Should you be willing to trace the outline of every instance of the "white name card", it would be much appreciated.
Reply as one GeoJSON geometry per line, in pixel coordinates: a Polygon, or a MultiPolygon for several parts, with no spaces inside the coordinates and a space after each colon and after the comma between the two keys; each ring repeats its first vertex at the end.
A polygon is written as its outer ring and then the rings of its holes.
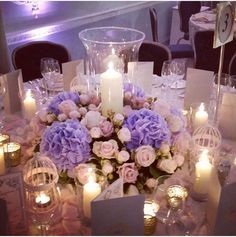
{"type": "Polygon", "coordinates": [[[187,111],[190,108],[191,104],[201,102],[205,102],[203,103],[209,104],[212,91],[213,87],[214,77],[213,79],[214,72],[210,71],[203,70],[190,68],[187,68],[186,81],[186,85],[184,101],[184,107],[187,111]]]}
{"type": "Polygon", "coordinates": [[[20,69],[3,75],[0,78],[5,81],[4,82],[6,87],[6,92],[3,101],[4,105],[4,109],[5,113],[10,114],[21,111],[22,107],[21,106],[21,101],[20,97],[22,94],[24,89],[23,88],[23,84],[22,73],[20,69]]]}
{"type": "Polygon", "coordinates": [[[218,126],[223,138],[228,139],[236,139],[236,94],[230,93],[224,93],[223,96],[222,103],[220,107],[219,114],[219,126],[218,126]]]}
{"type": "Polygon", "coordinates": [[[79,69],[80,69],[81,73],[85,74],[84,73],[84,61],[82,60],[74,60],[76,61],[72,61],[64,63],[62,65],[63,83],[65,92],[70,90],[70,86],[71,82],[73,79],[77,74],[79,69]]]}
{"type": "Polygon", "coordinates": [[[236,226],[235,222],[236,218],[236,183],[232,183],[221,187],[218,177],[216,168],[212,173],[211,182],[209,186],[208,200],[207,207],[207,219],[209,226],[210,235],[216,236],[217,235],[227,236],[230,235],[236,235],[236,226]]]}
{"type": "Polygon", "coordinates": [[[154,63],[152,62],[129,62],[128,65],[128,81],[142,88],[146,94],[151,94],[152,88],[153,70],[154,63]]]}

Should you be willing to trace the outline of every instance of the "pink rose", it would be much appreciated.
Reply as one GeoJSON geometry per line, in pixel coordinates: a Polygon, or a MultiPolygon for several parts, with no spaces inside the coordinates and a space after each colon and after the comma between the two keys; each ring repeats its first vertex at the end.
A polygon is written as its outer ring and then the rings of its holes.
{"type": "Polygon", "coordinates": [[[57,118],[58,118],[58,120],[62,122],[66,120],[67,118],[67,116],[66,115],[62,113],[63,114],[59,114],[57,118]]]}
{"type": "Polygon", "coordinates": [[[74,175],[82,185],[86,184],[88,182],[88,178],[89,174],[88,169],[92,167],[91,164],[80,164],[74,168],[74,175]]]}
{"type": "Polygon", "coordinates": [[[124,116],[122,114],[119,113],[115,114],[115,115],[113,119],[113,122],[117,125],[121,125],[122,124],[124,120],[124,116]]]}
{"type": "Polygon", "coordinates": [[[99,105],[101,101],[100,96],[99,98],[96,94],[92,94],[91,96],[90,103],[95,105],[98,106],[99,105]]]}
{"type": "Polygon", "coordinates": [[[116,141],[112,139],[108,140],[110,141],[100,142],[94,142],[93,147],[93,152],[98,156],[104,158],[110,159],[115,157],[117,152],[118,152],[118,145],[116,141]]]}
{"type": "Polygon", "coordinates": [[[58,106],[59,110],[66,115],[69,116],[69,113],[72,111],[77,111],[77,105],[71,100],[64,100],[66,101],[62,101],[58,106]]]}
{"type": "Polygon", "coordinates": [[[120,178],[121,177],[123,178],[123,182],[126,183],[135,183],[137,179],[138,174],[137,167],[136,168],[135,163],[124,163],[123,165],[118,168],[118,173],[120,178]]]}
{"type": "Polygon", "coordinates": [[[157,184],[157,179],[151,178],[150,178],[146,181],[145,185],[146,184],[148,188],[156,188],[157,184]]]}
{"type": "Polygon", "coordinates": [[[156,158],[156,156],[154,148],[149,145],[143,145],[145,146],[140,146],[140,147],[136,149],[135,157],[135,161],[141,166],[146,167],[150,166],[155,160],[156,158]]]}
{"type": "Polygon", "coordinates": [[[81,114],[77,111],[73,110],[75,111],[72,111],[69,113],[69,117],[72,119],[76,119],[81,117],[81,114]]]}
{"type": "Polygon", "coordinates": [[[161,143],[160,148],[159,147],[160,152],[162,152],[164,154],[169,154],[170,150],[170,148],[169,144],[165,143],[161,143]]]}
{"type": "Polygon", "coordinates": [[[102,121],[99,125],[100,130],[101,128],[101,132],[104,137],[108,137],[114,132],[114,128],[112,123],[106,120],[102,121]]]}
{"type": "Polygon", "coordinates": [[[84,107],[82,107],[78,109],[78,112],[83,116],[87,113],[87,109],[84,107]]]}
{"type": "Polygon", "coordinates": [[[89,104],[88,109],[88,110],[93,111],[99,111],[99,107],[98,107],[94,104],[89,104]]]}
{"type": "Polygon", "coordinates": [[[121,163],[123,163],[129,160],[130,156],[130,155],[127,151],[123,150],[119,152],[117,156],[117,161],[121,163]]]}
{"type": "Polygon", "coordinates": [[[117,135],[118,135],[119,140],[123,143],[123,142],[127,142],[131,140],[131,134],[129,130],[130,129],[123,127],[125,128],[122,128],[119,130],[117,135]]]}
{"type": "Polygon", "coordinates": [[[129,105],[125,105],[123,109],[123,113],[127,116],[129,116],[133,111],[132,107],[129,105]]]}

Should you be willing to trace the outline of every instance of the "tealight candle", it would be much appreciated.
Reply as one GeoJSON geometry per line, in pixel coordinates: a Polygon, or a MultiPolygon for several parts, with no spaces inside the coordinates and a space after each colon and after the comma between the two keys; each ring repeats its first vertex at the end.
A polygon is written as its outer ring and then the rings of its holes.
{"type": "Polygon", "coordinates": [[[4,144],[4,153],[5,161],[10,164],[7,166],[16,166],[20,164],[21,158],[21,148],[20,144],[14,142],[11,142],[4,144]]]}
{"type": "Polygon", "coordinates": [[[25,118],[29,120],[33,117],[35,116],[36,110],[36,102],[34,98],[32,97],[31,90],[29,90],[26,92],[26,96],[24,100],[23,101],[25,116],[25,118]]]}
{"type": "Polygon", "coordinates": [[[39,192],[41,193],[37,196],[36,196],[35,200],[37,207],[42,208],[48,207],[50,205],[51,201],[50,197],[43,192],[39,192]]]}
{"type": "Polygon", "coordinates": [[[5,173],[5,165],[4,154],[4,150],[2,145],[0,145],[0,175],[4,175],[5,173]]]}
{"type": "Polygon", "coordinates": [[[10,140],[10,139],[9,135],[5,134],[1,134],[0,132],[0,144],[4,144],[9,142],[10,140]]]}
{"type": "Polygon", "coordinates": [[[195,168],[195,178],[194,187],[194,191],[200,194],[207,194],[208,192],[209,183],[211,175],[212,169],[212,165],[209,160],[208,155],[208,150],[206,149],[202,151],[201,155],[200,153],[199,161],[196,163],[195,168]]]}
{"type": "Polygon", "coordinates": [[[97,183],[95,182],[95,178],[93,174],[91,174],[88,178],[88,183],[86,183],[83,187],[83,208],[84,216],[88,218],[92,217],[91,216],[91,201],[97,197],[101,192],[101,186],[97,183]]]}
{"type": "Polygon", "coordinates": [[[198,109],[195,114],[194,119],[194,128],[196,128],[203,125],[207,124],[208,120],[208,114],[205,110],[204,103],[201,103],[198,109]]]}
{"type": "Polygon", "coordinates": [[[101,80],[100,84],[101,100],[101,104],[102,112],[103,116],[108,116],[108,111],[111,111],[117,113],[122,113],[123,111],[123,86],[122,75],[113,68],[113,64],[111,62],[107,71],[101,74],[100,78],[101,80]]]}
{"type": "Polygon", "coordinates": [[[147,199],[144,203],[144,234],[147,235],[152,235],[155,230],[157,221],[156,218],[156,214],[159,209],[160,206],[156,203],[153,201],[147,201],[147,199]]]}

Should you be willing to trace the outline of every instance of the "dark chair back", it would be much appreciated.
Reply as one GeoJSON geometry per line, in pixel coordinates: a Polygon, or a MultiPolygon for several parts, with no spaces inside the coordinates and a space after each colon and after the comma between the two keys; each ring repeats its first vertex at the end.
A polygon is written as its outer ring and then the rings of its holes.
{"type": "Polygon", "coordinates": [[[169,48],[164,45],[160,43],[152,42],[143,42],[140,47],[139,50],[139,61],[153,61],[154,63],[154,68],[153,73],[156,74],[160,76],[161,74],[162,65],[165,60],[169,60],[172,58],[171,55],[169,48]]]}
{"type": "MultiPolygon", "coordinates": [[[[206,70],[213,71],[216,73],[218,72],[220,55],[220,47],[216,48],[213,48],[213,44],[214,32],[212,31],[199,31],[195,33],[194,40],[194,46],[195,50],[196,62],[195,66],[196,68],[206,70]]],[[[236,40],[234,37],[233,41],[230,42],[225,45],[224,59],[223,64],[222,72],[224,73],[228,73],[229,65],[231,58],[232,58],[236,51],[236,40]]]]}
{"type": "Polygon", "coordinates": [[[40,70],[40,59],[44,57],[50,57],[58,60],[60,64],[60,68],[62,63],[70,61],[71,57],[67,49],[62,45],[47,41],[34,41],[36,42],[31,42],[20,46],[14,49],[12,53],[12,62],[14,69],[22,69],[23,81],[27,81],[42,77],[40,70]]]}
{"type": "Polygon", "coordinates": [[[151,23],[152,37],[154,42],[158,42],[158,24],[157,13],[155,8],[149,8],[150,21],[151,23]]]}
{"type": "Polygon", "coordinates": [[[180,23],[180,31],[184,33],[184,38],[185,40],[189,40],[189,20],[192,15],[196,13],[200,12],[201,8],[201,1],[179,1],[178,7],[179,11],[180,23]]]}
{"type": "Polygon", "coordinates": [[[229,65],[228,73],[231,75],[236,75],[236,52],[231,59],[229,65]]]}

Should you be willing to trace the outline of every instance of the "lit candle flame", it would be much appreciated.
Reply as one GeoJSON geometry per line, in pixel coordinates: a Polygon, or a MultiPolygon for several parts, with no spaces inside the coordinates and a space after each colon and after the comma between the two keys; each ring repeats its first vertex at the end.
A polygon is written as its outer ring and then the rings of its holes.
{"type": "Polygon", "coordinates": [[[209,151],[206,149],[204,149],[200,155],[199,160],[201,162],[209,163],[208,154],[209,151]]]}
{"type": "Polygon", "coordinates": [[[111,62],[109,62],[108,67],[109,70],[113,69],[114,67],[113,63],[111,62]]]}
{"type": "Polygon", "coordinates": [[[201,103],[199,107],[199,111],[204,111],[205,110],[204,103],[201,103]]]}

